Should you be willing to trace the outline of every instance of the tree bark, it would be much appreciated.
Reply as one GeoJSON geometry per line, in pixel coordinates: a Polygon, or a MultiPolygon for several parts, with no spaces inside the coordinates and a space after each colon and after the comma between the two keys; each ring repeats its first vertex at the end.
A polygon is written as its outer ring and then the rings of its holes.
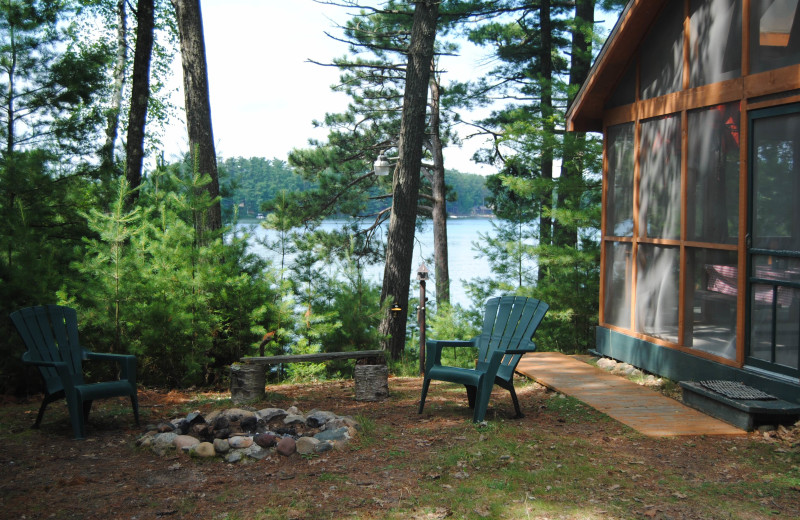
{"type": "MultiPolygon", "coordinates": [[[[579,87],[588,77],[592,59],[592,39],[594,19],[595,0],[577,0],[571,48],[571,61],[569,83],[570,87],[579,87]]],[[[561,210],[578,209],[581,191],[577,185],[581,182],[583,168],[580,156],[585,147],[585,133],[565,133],[563,159],[556,204],[556,208],[561,210]]],[[[576,247],[578,242],[578,228],[571,223],[567,225],[556,220],[554,224],[554,245],[576,247]]],[[[579,89],[573,89],[569,100],[570,104],[579,89]]]]}
{"type": "Polygon", "coordinates": [[[114,68],[114,82],[111,106],[107,116],[106,140],[100,152],[102,165],[104,170],[112,170],[114,162],[114,150],[118,135],[119,127],[119,119],[124,91],[125,79],[125,70],[127,62],[127,19],[126,0],[117,0],[117,45],[116,62],[114,68]]]}
{"type": "MultiPolygon", "coordinates": [[[[139,0],[137,7],[137,39],[134,57],[130,108],[126,149],[126,175],[129,186],[132,190],[138,187],[141,183],[144,152],[144,143],[147,114],[147,107],[150,95],[150,67],[153,45],[154,23],[154,0],[139,0]]],[[[138,191],[132,191],[130,197],[131,203],[138,198],[138,191]]]]}
{"type": "Polygon", "coordinates": [[[445,169],[443,155],[443,147],[440,132],[440,91],[438,79],[434,77],[430,82],[431,104],[431,151],[433,158],[432,198],[433,198],[432,210],[435,270],[436,301],[438,306],[450,302],[450,288],[447,225],[445,169]]]}
{"type": "MultiPolygon", "coordinates": [[[[541,164],[541,177],[547,181],[553,181],[553,147],[555,143],[549,141],[548,136],[554,136],[555,128],[552,117],[553,110],[552,89],[553,79],[551,5],[550,0],[540,0],[540,25],[541,45],[539,55],[541,75],[541,114],[545,139],[542,149],[541,164]]],[[[541,209],[539,241],[540,245],[550,245],[552,241],[552,218],[550,214],[554,194],[550,192],[549,196],[545,196],[541,202],[541,209]]],[[[546,278],[546,271],[540,264],[538,272],[538,280],[546,278]]]]}
{"type": "Polygon", "coordinates": [[[219,183],[212,124],[205,49],[201,9],[199,0],[171,0],[176,12],[179,32],[184,81],[185,104],[190,150],[193,163],[197,165],[198,173],[210,175],[211,181],[205,188],[213,202],[201,222],[196,223],[200,237],[207,231],[215,231],[221,229],[222,225],[219,183]]]}
{"type": "Polygon", "coordinates": [[[394,175],[393,190],[394,194],[389,228],[387,238],[387,249],[381,302],[396,303],[401,310],[388,312],[382,320],[379,329],[387,339],[383,341],[382,347],[389,350],[393,359],[398,359],[404,349],[406,327],[408,315],[408,301],[419,188],[423,141],[425,134],[427,95],[439,7],[439,0],[422,0],[415,4],[408,58],[399,142],[399,156],[394,175]]]}

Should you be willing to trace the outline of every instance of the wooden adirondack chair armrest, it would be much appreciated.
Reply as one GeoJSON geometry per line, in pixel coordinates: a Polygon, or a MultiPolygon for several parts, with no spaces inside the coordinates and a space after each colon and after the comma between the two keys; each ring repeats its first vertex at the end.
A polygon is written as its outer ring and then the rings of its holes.
{"type": "Polygon", "coordinates": [[[441,359],[442,349],[446,347],[475,347],[477,338],[474,338],[470,340],[428,340],[426,343],[426,364],[428,367],[441,364],[441,359]]]}
{"type": "Polygon", "coordinates": [[[119,362],[121,369],[121,379],[129,381],[134,385],[136,381],[136,356],[132,355],[105,353],[98,353],[86,350],[83,350],[83,358],[86,360],[93,360],[119,362]]]}

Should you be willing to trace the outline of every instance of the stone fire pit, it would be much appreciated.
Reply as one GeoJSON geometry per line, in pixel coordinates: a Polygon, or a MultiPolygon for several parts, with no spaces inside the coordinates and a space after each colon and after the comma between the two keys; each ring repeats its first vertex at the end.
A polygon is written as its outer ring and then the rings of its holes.
{"type": "Polygon", "coordinates": [[[337,415],[328,411],[313,410],[305,415],[294,406],[287,409],[267,408],[262,410],[235,408],[212,412],[205,416],[196,411],[184,417],[149,426],[144,435],[137,440],[137,445],[149,449],[162,456],[174,450],[181,450],[197,457],[220,457],[231,463],[251,459],[260,460],[274,453],[288,457],[295,453],[306,455],[325,452],[344,445],[355,436],[359,427],[358,423],[350,417],[337,415]]]}

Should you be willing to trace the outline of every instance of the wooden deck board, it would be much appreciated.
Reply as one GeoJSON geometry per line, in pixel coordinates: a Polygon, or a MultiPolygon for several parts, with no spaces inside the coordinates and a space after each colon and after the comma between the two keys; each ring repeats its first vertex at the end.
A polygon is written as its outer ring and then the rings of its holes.
{"type": "Polygon", "coordinates": [[[573,357],[558,353],[538,352],[525,355],[517,366],[517,371],[552,389],[575,398],[645,435],[654,437],[669,436],[714,435],[746,435],[745,431],[702,413],[679,402],[626,379],[609,373],[573,357]]]}

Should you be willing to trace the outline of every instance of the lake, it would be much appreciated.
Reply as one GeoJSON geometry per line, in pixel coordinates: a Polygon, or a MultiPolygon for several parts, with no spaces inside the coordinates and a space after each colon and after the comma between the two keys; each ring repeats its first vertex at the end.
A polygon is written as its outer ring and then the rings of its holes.
{"type": "MultiPolygon", "coordinates": [[[[448,240],[449,266],[451,282],[451,302],[469,306],[463,281],[478,277],[490,277],[490,270],[488,262],[485,258],[478,258],[471,244],[479,239],[479,234],[493,234],[492,219],[486,218],[448,218],[448,240]]],[[[424,229],[416,233],[415,239],[414,256],[412,262],[413,278],[412,293],[418,294],[418,286],[416,282],[416,270],[424,260],[431,273],[431,279],[434,275],[433,256],[433,231],[431,221],[426,221],[424,229]]],[[[262,228],[257,221],[249,220],[241,222],[241,227],[252,227],[255,223],[254,238],[274,240],[276,235],[274,231],[262,228]]],[[[276,260],[278,256],[251,238],[250,245],[252,251],[266,258],[276,260]]],[[[367,275],[369,279],[380,284],[383,276],[384,264],[367,267],[367,275]]],[[[339,223],[332,221],[327,221],[320,227],[330,230],[338,227],[339,223]]],[[[427,284],[428,297],[434,299],[434,282],[427,284]]]]}

